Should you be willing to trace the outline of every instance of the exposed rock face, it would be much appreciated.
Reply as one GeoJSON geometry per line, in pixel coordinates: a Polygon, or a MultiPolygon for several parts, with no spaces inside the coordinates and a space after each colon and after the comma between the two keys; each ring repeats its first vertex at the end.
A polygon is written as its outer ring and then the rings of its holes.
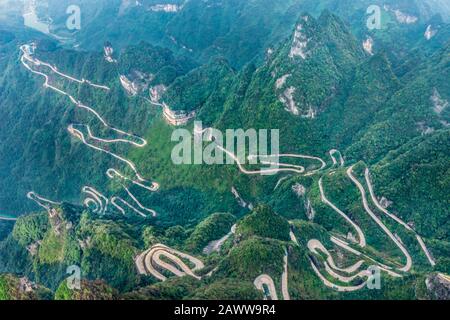
{"type": "Polygon", "coordinates": [[[237,225],[236,224],[232,226],[231,230],[228,234],[221,238],[222,239],[212,241],[203,249],[203,253],[207,255],[209,255],[214,252],[220,252],[222,246],[225,242],[225,241],[229,239],[229,237],[235,234],[237,225]]]}
{"type": "Polygon", "coordinates": [[[122,86],[127,92],[128,94],[133,95],[131,96],[137,95],[138,91],[136,86],[134,85],[133,85],[132,81],[128,79],[125,75],[121,75],[120,77],[120,81],[122,86]]]}
{"type": "MultiPolygon", "coordinates": [[[[308,55],[307,47],[310,40],[307,36],[303,34],[303,26],[300,22],[300,24],[298,24],[295,30],[292,44],[291,49],[289,55],[290,58],[299,57],[303,58],[301,59],[306,59],[308,55]]],[[[308,19],[307,15],[302,19],[308,19]]]]}
{"type": "Polygon", "coordinates": [[[431,299],[442,300],[450,300],[450,277],[446,275],[442,274],[432,274],[426,278],[425,282],[431,299]]]}
{"type": "Polygon", "coordinates": [[[24,25],[28,27],[36,30],[45,34],[50,34],[50,22],[49,17],[42,17],[37,14],[41,12],[40,7],[44,6],[49,3],[43,2],[39,2],[31,0],[24,0],[23,13],[22,15],[24,20],[24,25]]]}
{"type": "Polygon", "coordinates": [[[287,78],[288,78],[292,75],[291,74],[288,74],[284,75],[278,79],[276,81],[276,85],[275,83],[276,89],[280,89],[285,85],[287,78]]]}
{"type": "Polygon", "coordinates": [[[37,253],[39,246],[41,242],[40,241],[36,241],[38,242],[33,243],[26,247],[27,251],[29,252],[31,256],[35,256],[37,253]]]}
{"type": "Polygon", "coordinates": [[[159,103],[163,94],[167,91],[167,90],[166,86],[162,85],[158,85],[151,87],[150,86],[149,92],[150,96],[150,100],[155,103],[159,103]]]}
{"type": "Polygon", "coordinates": [[[63,231],[65,227],[65,223],[61,216],[59,211],[57,210],[59,209],[51,208],[49,211],[49,217],[52,228],[56,235],[60,236],[62,229],[63,231]]]}
{"type": "Polygon", "coordinates": [[[346,239],[354,243],[358,243],[358,241],[354,235],[353,235],[350,231],[347,235],[346,239]]]}
{"type": "Polygon", "coordinates": [[[308,199],[306,199],[305,204],[306,214],[309,220],[314,220],[315,215],[315,211],[313,207],[312,206],[311,201],[308,199]]]}
{"type": "Polygon", "coordinates": [[[433,30],[431,25],[429,25],[426,30],[424,34],[424,37],[428,40],[429,40],[434,37],[437,33],[437,30],[433,30]]]}
{"type": "Polygon", "coordinates": [[[296,184],[292,186],[292,189],[295,194],[299,197],[303,197],[306,193],[306,188],[302,185],[298,183],[296,183],[296,184]]]}
{"type": "Polygon", "coordinates": [[[129,94],[133,96],[137,95],[139,93],[147,90],[150,82],[154,80],[154,74],[147,74],[143,72],[136,70],[132,70],[128,76],[122,75],[120,77],[120,81],[122,86],[127,92],[129,94]]]}
{"type": "Polygon", "coordinates": [[[151,11],[158,12],[175,13],[182,10],[183,6],[181,6],[174,4],[157,4],[150,7],[150,9],[151,11]]]}
{"type": "Polygon", "coordinates": [[[191,48],[189,48],[181,43],[173,36],[169,36],[169,37],[173,43],[177,45],[182,47],[184,49],[190,52],[193,52],[193,49],[191,48]]]}
{"type": "Polygon", "coordinates": [[[438,116],[440,114],[448,107],[449,103],[447,100],[443,99],[436,88],[435,88],[433,92],[433,94],[430,98],[433,104],[433,108],[436,114],[437,112],[438,116]]]}
{"type": "Polygon", "coordinates": [[[413,24],[417,22],[418,22],[419,18],[413,15],[408,15],[410,14],[405,13],[398,9],[395,9],[388,5],[384,5],[384,10],[388,12],[392,12],[394,15],[397,21],[398,22],[402,24],[413,24]]]}
{"type": "Polygon", "coordinates": [[[142,6],[142,3],[140,1],[136,0],[122,0],[119,9],[118,15],[121,16],[123,15],[128,8],[133,7],[138,7],[142,6]]]}
{"type": "Polygon", "coordinates": [[[285,90],[279,98],[280,102],[282,102],[285,106],[285,110],[293,114],[294,115],[299,115],[300,112],[294,99],[294,94],[296,90],[296,88],[291,86],[285,90]]]}
{"type": "Polygon", "coordinates": [[[37,288],[36,284],[30,281],[27,277],[22,277],[24,278],[20,278],[19,290],[24,293],[29,293],[33,292],[37,288]]]}
{"type": "Polygon", "coordinates": [[[387,198],[383,197],[382,197],[379,201],[382,207],[386,209],[388,208],[392,205],[392,201],[389,201],[387,198]]]}
{"type": "Polygon", "coordinates": [[[302,115],[303,119],[304,118],[314,119],[316,117],[317,111],[312,107],[314,106],[309,105],[308,111],[307,113],[302,115]]]}
{"type": "Polygon", "coordinates": [[[417,22],[418,21],[418,17],[411,15],[405,13],[397,9],[390,9],[388,6],[387,9],[394,13],[395,16],[398,22],[402,24],[413,24],[417,22]]]}
{"type": "Polygon", "coordinates": [[[87,239],[82,239],[80,240],[79,238],[78,242],[80,246],[81,250],[82,249],[90,248],[91,246],[92,238],[90,237],[85,238],[87,239]]]}
{"type": "MultiPolygon", "coordinates": [[[[312,206],[311,202],[307,197],[305,200],[305,206],[306,214],[309,220],[313,220],[315,216],[315,211],[313,207],[312,206]]],[[[296,183],[296,184],[292,186],[292,191],[299,197],[305,197],[306,193],[306,188],[302,185],[298,183],[296,183]]]]}
{"type": "Polygon", "coordinates": [[[418,129],[421,133],[422,136],[428,135],[434,132],[435,130],[435,129],[426,125],[425,122],[419,122],[418,124],[417,122],[418,129]]]}
{"type": "Polygon", "coordinates": [[[194,111],[193,111],[189,113],[185,111],[181,110],[182,111],[174,111],[169,108],[164,102],[163,105],[163,115],[165,119],[170,125],[177,126],[186,125],[188,122],[190,120],[196,116],[196,112],[194,111]]]}
{"type": "Polygon", "coordinates": [[[349,32],[344,22],[332,14],[324,12],[318,19],[306,14],[301,16],[295,26],[291,36],[287,41],[283,42],[283,46],[269,57],[266,64],[268,73],[274,80],[274,95],[284,110],[295,116],[308,119],[314,119],[330,105],[340,86],[340,78],[349,71],[348,66],[352,63],[365,57],[363,48],[349,32]],[[314,86],[305,84],[315,82],[314,86]]]}
{"type": "MultiPolygon", "coordinates": [[[[308,104],[304,107],[308,107],[307,111],[301,114],[300,109],[295,99],[296,87],[292,86],[287,87],[278,97],[279,101],[284,105],[286,111],[290,113],[295,116],[300,116],[303,118],[313,119],[317,116],[317,111],[312,105],[308,104]]],[[[277,90],[280,90],[286,83],[286,81],[290,74],[282,77],[277,80],[275,85],[277,90]]]]}
{"type": "Polygon", "coordinates": [[[112,57],[114,52],[114,51],[112,47],[113,46],[107,45],[104,48],[104,57],[107,62],[112,63],[116,63],[117,61],[112,57]]]}
{"type": "Polygon", "coordinates": [[[370,55],[373,55],[373,39],[370,37],[368,37],[363,43],[363,47],[366,52],[370,55]]]}
{"type": "MultiPolygon", "coordinates": [[[[295,86],[290,86],[284,90],[281,94],[279,94],[278,98],[280,102],[284,104],[286,111],[296,116],[300,115],[300,111],[294,97],[296,90],[295,86]]],[[[280,91],[285,87],[287,79],[292,76],[290,74],[285,74],[276,80],[275,87],[276,91],[280,91]]],[[[316,112],[312,106],[309,106],[307,113],[301,115],[304,118],[315,118],[316,112]]]]}
{"type": "Polygon", "coordinates": [[[249,208],[247,209],[252,210],[253,208],[253,204],[249,203],[246,202],[240,195],[237,190],[233,187],[232,186],[231,191],[232,193],[238,202],[239,205],[244,208],[249,208]]]}

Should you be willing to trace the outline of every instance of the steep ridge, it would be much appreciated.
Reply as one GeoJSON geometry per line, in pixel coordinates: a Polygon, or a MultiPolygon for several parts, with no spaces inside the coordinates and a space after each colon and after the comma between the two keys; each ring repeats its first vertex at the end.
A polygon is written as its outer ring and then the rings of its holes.
{"type": "Polygon", "coordinates": [[[292,37],[277,51],[272,54],[269,59],[267,72],[275,79],[275,92],[287,111],[295,115],[300,115],[301,117],[313,119],[327,108],[339,89],[339,83],[350,70],[359,63],[364,55],[354,39],[342,21],[328,12],[324,12],[318,20],[307,14],[302,15],[297,23],[292,37]]]}
{"type": "Polygon", "coordinates": [[[324,112],[323,117],[318,119],[326,137],[330,137],[339,148],[353,144],[367,129],[374,121],[373,115],[384,109],[386,103],[399,87],[399,81],[393,73],[391,66],[385,55],[377,54],[362,63],[355,68],[350,79],[346,84],[346,88],[342,90],[339,96],[330,108],[324,112]],[[328,126],[329,123],[334,123],[334,126],[328,126]]]}
{"type": "Polygon", "coordinates": [[[450,133],[446,130],[439,130],[427,136],[419,137],[390,153],[383,159],[373,166],[372,172],[376,190],[384,194],[389,194],[389,200],[393,202],[392,207],[399,213],[400,217],[409,222],[413,221],[419,233],[427,237],[431,236],[448,241],[449,237],[447,224],[449,212],[448,207],[443,200],[448,186],[444,177],[448,171],[448,150],[450,133]],[[429,214],[431,207],[434,214],[429,214]]]}
{"type": "Polygon", "coordinates": [[[242,71],[240,77],[236,80],[237,84],[236,89],[245,88],[245,94],[232,95],[242,97],[240,101],[228,100],[225,104],[225,110],[217,127],[229,128],[237,123],[242,127],[262,128],[266,127],[279,128],[281,138],[286,140],[281,143],[287,147],[287,151],[297,152],[295,145],[312,153],[324,153],[332,148],[321,136],[326,128],[322,128],[321,119],[329,110],[333,106],[333,102],[342,94],[351,78],[351,70],[364,61],[365,56],[362,49],[358,46],[357,41],[349,32],[344,23],[327,11],[318,20],[307,14],[301,15],[290,37],[278,47],[272,49],[264,64],[255,70],[251,78],[247,77],[250,68],[242,71]],[[239,105],[239,115],[234,114],[239,105]],[[295,134],[302,131],[302,135],[295,134]],[[323,148],[324,142],[328,146],[323,148]]]}
{"type": "Polygon", "coordinates": [[[430,132],[440,129],[448,130],[449,117],[446,102],[450,99],[447,95],[449,88],[447,80],[450,71],[448,61],[450,47],[447,45],[433,56],[427,64],[419,66],[404,79],[400,79],[404,84],[396,94],[386,103],[386,107],[377,112],[373,126],[369,127],[361,138],[348,149],[348,154],[357,158],[372,161],[379,159],[388,150],[392,150],[420,135],[426,135],[430,132]]]}

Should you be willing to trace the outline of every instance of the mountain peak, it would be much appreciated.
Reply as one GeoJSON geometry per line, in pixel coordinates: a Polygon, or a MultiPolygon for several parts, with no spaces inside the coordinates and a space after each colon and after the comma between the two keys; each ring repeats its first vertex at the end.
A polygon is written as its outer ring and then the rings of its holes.
{"type": "Polygon", "coordinates": [[[315,18],[307,12],[303,12],[299,17],[297,20],[297,24],[301,24],[306,23],[315,22],[315,18]]]}
{"type": "Polygon", "coordinates": [[[313,38],[317,36],[317,24],[315,19],[309,14],[305,13],[300,16],[296,24],[291,40],[292,41],[290,50],[289,55],[290,58],[294,58],[299,57],[304,60],[308,57],[309,53],[310,42],[313,38]]]}
{"type": "Polygon", "coordinates": [[[328,10],[324,10],[321,14],[318,19],[318,23],[322,28],[323,29],[329,29],[327,30],[334,29],[338,29],[346,33],[350,33],[348,26],[345,24],[343,20],[328,10]]]}
{"type": "Polygon", "coordinates": [[[274,86],[276,95],[286,111],[296,116],[313,119],[329,105],[339,88],[341,80],[351,72],[353,68],[361,62],[364,57],[364,52],[343,21],[328,11],[324,11],[318,20],[307,13],[301,14],[295,25],[293,34],[287,41],[273,56],[269,63],[270,73],[275,82],[274,86]]]}

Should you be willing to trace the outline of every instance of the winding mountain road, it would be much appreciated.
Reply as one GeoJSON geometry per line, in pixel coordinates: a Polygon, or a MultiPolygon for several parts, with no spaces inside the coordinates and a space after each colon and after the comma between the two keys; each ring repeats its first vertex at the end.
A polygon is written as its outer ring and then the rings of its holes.
{"type": "Polygon", "coordinates": [[[376,215],[371,209],[368,204],[365,190],[362,184],[357,180],[353,174],[353,170],[354,166],[351,166],[347,171],[348,176],[358,188],[362,197],[363,205],[365,210],[375,222],[388,236],[397,246],[401,250],[404,255],[406,259],[406,263],[403,267],[399,268],[400,271],[407,272],[411,269],[412,265],[412,259],[406,248],[404,246],[392,233],[376,215]]]}
{"type": "Polygon", "coordinates": [[[319,240],[313,239],[308,242],[307,246],[310,251],[316,254],[320,254],[319,251],[320,251],[326,255],[327,257],[326,261],[330,267],[341,272],[348,273],[348,274],[353,273],[360,269],[360,267],[364,264],[364,260],[361,260],[357,262],[353,265],[346,268],[341,268],[336,265],[333,258],[330,253],[323,245],[319,240]]]}
{"type": "Polygon", "coordinates": [[[167,277],[162,274],[158,269],[166,270],[178,277],[182,277],[188,275],[199,280],[202,278],[193,272],[204,268],[203,262],[197,258],[179,251],[170,248],[162,244],[158,244],[145,251],[138,256],[135,261],[139,274],[149,274],[161,281],[166,281],[167,277]],[[192,269],[183,262],[181,258],[188,260],[195,266],[192,269]],[[172,263],[169,263],[165,261],[167,260],[172,263]],[[166,260],[162,260],[164,257],[166,260]]]}
{"type": "MultiPolygon", "coordinates": [[[[59,71],[57,67],[33,57],[33,54],[35,49],[34,45],[22,45],[20,48],[22,54],[20,59],[25,68],[34,74],[42,76],[45,80],[43,86],[69,98],[69,99],[76,107],[87,111],[91,114],[106,128],[123,138],[105,139],[93,135],[90,126],[82,124],[70,124],[67,131],[74,137],[90,148],[107,154],[124,163],[134,172],[136,179],[130,179],[121,174],[117,170],[110,168],[107,172],[107,176],[112,179],[119,178],[123,187],[127,193],[134,202],[141,210],[138,209],[125,200],[116,196],[110,199],[110,203],[122,213],[125,214],[125,210],[118,202],[144,217],[148,216],[140,210],[146,211],[155,217],[156,212],[143,206],[124,184],[124,181],[127,180],[140,187],[152,192],[156,192],[159,188],[159,184],[155,182],[149,182],[140,175],[135,165],[132,161],[100,147],[88,142],[88,140],[109,144],[118,143],[124,143],[129,144],[135,147],[142,148],[147,145],[147,141],[140,137],[116,128],[108,124],[100,115],[96,110],[80,102],[71,95],[63,90],[51,85],[49,75],[43,72],[34,69],[27,63],[30,63],[37,67],[44,67],[49,68],[52,72],[65,79],[80,84],[85,84],[97,89],[110,91],[109,87],[103,85],[99,85],[83,78],[81,80],[59,71]]],[[[107,207],[109,201],[105,202],[105,197],[99,192],[91,187],[84,187],[82,191],[88,196],[83,203],[87,206],[93,205],[95,210],[102,213],[107,207]],[[104,201],[105,205],[101,206],[104,201]]]]}
{"type": "Polygon", "coordinates": [[[431,254],[427,248],[422,238],[418,235],[416,231],[406,223],[395,215],[386,210],[379,202],[374,192],[370,177],[370,172],[368,168],[366,168],[365,173],[365,179],[368,186],[369,192],[371,196],[372,201],[379,210],[398,223],[416,235],[416,238],[420,246],[424,252],[429,262],[434,267],[436,263],[431,254]]]}
{"type": "Polygon", "coordinates": [[[107,212],[109,201],[110,200],[94,188],[89,186],[85,186],[82,188],[82,192],[90,196],[86,197],[83,203],[85,207],[92,208],[93,205],[95,207],[91,210],[95,213],[104,215],[107,212]]]}
{"type": "Polygon", "coordinates": [[[52,201],[41,196],[40,196],[33,191],[31,191],[27,193],[27,198],[33,201],[41,207],[45,209],[46,211],[50,212],[53,206],[58,206],[62,204],[59,202],[52,201]]]}
{"type": "Polygon", "coordinates": [[[330,239],[334,244],[343,249],[357,256],[363,257],[373,262],[375,265],[388,274],[393,277],[402,277],[401,275],[393,271],[392,272],[392,268],[383,264],[369,256],[361,252],[350,247],[349,244],[344,241],[333,236],[330,239]]]}
{"type": "MultiPolygon", "coordinates": [[[[92,187],[86,186],[81,190],[87,196],[83,204],[100,214],[106,213],[110,204],[120,212],[126,215],[126,208],[143,217],[156,216],[156,212],[144,206],[130,190],[130,184],[154,193],[159,190],[159,184],[145,179],[139,172],[134,162],[98,145],[105,144],[125,143],[141,149],[147,145],[147,141],[138,136],[116,128],[107,123],[95,109],[82,103],[63,90],[51,84],[49,75],[43,72],[42,68],[47,68],[53,73],[69,81],[110,92],[110,87],[93,83],[85,79],[78,79],[59,71],[57,67],[33,57],[35,48],[31,45],[24,45],[20,47],[22,54],[20,60],[24,67],[32,73],[42,76],[45,80],[43,86],[67,97],[75,107],[86,111],[93,116],[107,129],[114,133],[115,137],[110,139],[98,137],[93,134],[89,125],[81,124],[71,124],[68,128],[69,133],[89,148],[106,154],[125,164],[135,175],[131,179],[112,167],[105,172],[109,179],[118,181],[129,197],[133,200],[133,205],[120,197],[114,196],[110,199],[92,187]],[[40,69],[33,69],[31,65],[40,69]]],[[[161,244],[157,244],[136,257],[135,263],[140,274],[149,274],[162,281],[168,278],[160,272],[164,270],[178,277],[189,276],[199,280],[202,278],[194,272],[204,268],[203,262],[199,259],[161,244]],[[188,260],[195,267],[191,268],[184,261],[188,260]]],[[[219,149],[233,159],[241,172],[247,175],[288,173],[309,176],[313,175],[323,170],[327,165],[325,161],[318,157],[299,154],[249,155],[248,160],[258,159],[261,164],[276,167],[256,170],[248,170],[240,162],[235,154],[216,144],[219,149]],[[307,172],[304,166],[281,162],[277,162],[281,158],[316,160],[321,164],[319,168],[307,172]]],[[[360,271],[366,260],[360,260],[346,268],[338,267],[330,253],[319,240],[311,239],[307,246],[312,253],[326,255],[325,270],[332,278],[344,283],[349,283],[357,279],[369,278],[371,274],[368,269],[360,271]]],[[[395,244],[406,258],[405,264],[395,269],[407,273],[412,268],[412,258],[400,239],[394,235],[370,208],[364,187],[353,174],[353,165],[345,172],[359,190],[365,210],[372,219],[395,244]]],[[[415,234],[417,240],[431,265],[435,266],[435,262],[422,239],[413,228],[381,205],[375,195],[371,181],[369,169],[365,169],[365,179],[371,199],[376,208],[384,214],[415,234]]],[[[358,236],[358,244],[362,249],[367,245],[365,235],[360,227],[326,197],[323,185],[323,176],[318,182],[322,202],[329,206],[350,224],[358,236]]],[[[265,292],[266,298],[278,300],[277,294],[273,279],[268,274],[262,274],[253,281],[256,288],[265,292]]],[[[376,263],[382,270],[395,277],[401,277],[392,268],[382,264],[353,248],[347,243],[335,237],[331,237],[331,241],[341,248],[358,256],[367,258],[376,263]]],[[[312,260],[310,260],[313,270],[326,286],[341,292],[348,292],[362,289],[366,285],[366,281],[356,286],[341,286],[333,283],[324,277],[312,260]]],[[[283,273],[281,277],[281,290],[285,301],[290,299],[288,287],[288,250],[283,259],[283,273]]],[[[26,196],[50,212],[52,206],[61,204],[44,198],[31,191],[26,196]]],[[[337,166],[344,167],[345,162],[339,150],[333,149],[328,152],[335,170],[337,166]]],[[[229,234],[209,244],[211,251],[218,251],[222,245],[234,231],[232,230],[229,234]]],[[[290,239],[298,245],[295,234],[290,230],[290,239]]],[[[0,216],[0,220],[14,220],[14,218],[0,216]]],[[[203,134],[212,128],[207,129],[194,132],[203,134]]],[[[164,106],[147,99],[152,104],[162,107],[164,106]]],[[[276,183],[275,190],[281,183],[283,178],[276,183]]]]}
{"type": "Polygon", "coordinates": [[[340,286],[333,283],[323,276],[312,261],[310,261],[311,266],[314,271],[316,274],[326,286],[333,289],[338,291],[339,292],[351,292],[360,290],[366,286],[366,282],[361,283],[360,285],[354,286],[340,286]]]}
{"type": "Polygon", "coordinates": [[[254,284],[257,289],[264,292],[265,296],[264,300],[268,300],[269,297],[270,299],[271,300],[278,300],[278,297],[276,289],[274,283],[273,279],[268,275],[267,274],[263,274],[259,276],[254,280],[254,284]],[[265,289],[264,286],[265,285],[268,291],[267,293],[265,289]]]}
{"type": "Polygon", "coordinates": [[[226,235],[220,239],[218,240],[211,241],[203,250],[203,253],[207,255],[208,255],[214,252],[219,252],[222,246],[225,242],[227,240],[234,234],[235,234],[237,225],[235,223],[231,228],[230,232],[226,235]]]}
{"type": "MultiPolygon", "coordinates": [[[[305,173],[305,169],[303,166],[285,163],[276,162],[272,161],[260,160],[261,164],[280,167],[285,167],[283,168],[264,169],[256,170],[249,170],[244,167],[241,163],[240,159],[233,153],[222,146],[216,143],[216,147],[223,152],[229,156],[236,164],[241,172],[247,175],[267,175],[276,174],[284,172],[288,172],[292,173],[301,174],[305,173]]],[[[270,155],[250,155],[246,158],[250,161],[257,158],[285,158],[283,157],[291,158],[295,158],[308,159],[318,161],[321,163],[321,167],[305,174],[305,176],[312,175],[322,170],[326,167],[326,163],[321,158],[313,156],[298,154],[274,154],[270,155]]],[[[207,128],[200,130],[194,126],[194,134],[203,134],[207,133],[209,135],[207,137],[209,141],[213,141],[211,133],[213,128],[207,128]]]]}
{"type": "Polygon", "coordinates": [[[363,232],[359,226],[355,223],[343,212],[332,203],[326,198],[323,186],[323,177],[321,177],[318,182],[322,201],[323,202],[329,206],[345,219],[355,230],[358,235],[359,240],[359,244],[362,248],[366,246],[366,240],[363,232]]]}
{"type": "Polygon", "coordinates": [[[281,282],[283,298],[285,300],[290,300],[290,297],[288,283],[288,252],[286,248],[285,249],[285,255],[283,258],[283,268],[284,270],[282,276],[281,282]]]}
{"type": "Polygon", "coordinates": [[[339,164],[340,167],[343,167],[345,163],[344,159],[340,151],[335,149],[333,149],[329,151],[329,154],[332,160],[334,166],[338,164],[339,164]],[[337,153],[339,156],[339,160],[340,161],[336,160],[335,154],[337,153]]]}
{"type": "Polygon", "coordinates": [[[0,213],[0,220],[5,221],[16,221],[17,219],[18,218],[9,217],[11,216],[1,215],[0,213]]]}

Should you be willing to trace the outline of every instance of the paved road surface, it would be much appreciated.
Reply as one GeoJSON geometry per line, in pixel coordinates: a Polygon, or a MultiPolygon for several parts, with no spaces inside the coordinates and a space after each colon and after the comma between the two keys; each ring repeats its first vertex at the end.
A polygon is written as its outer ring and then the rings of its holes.
{"type": "MultiPolygon", "coordinates": [[[[278,300],[278,298],[276,290],[273,279],[268,275],[266,274],[262,274],[255,279],[254,284],[257,289],[262,291],[265,292],[263,285],[266,285],[269,291],[269,296],[271,300],[278,300]]],[[[268,300],[268,298],[265,294],[265,300],[268,300]]]]}
{"type": "Polygon", "coordinates": [[[285,251],[285,255],[283,259],[283,263],[284,269],[282,276],[282,282],[281,280],[283,299],[286,300],[290,300],[290,297],[288,283],[288,252],[286,248],[285,251]]]}
{"type": "Polygon", "coordinates": [[[203,253],[207,255],[211,254],[213,252],[219,252],[222,246],[229,237],[235,233],[237,224],[233,225],[229,233],[220,239],[218,240],[212,241],[203,249],[203,253]]]}
{"type": "Polygon", "coordinates": [[[402,252],[406,258],[406,264],[401,268],[399,268],[400,271],[407,272],[411,269],[412,265],[412,259],[407,250],[404,246],[392,233],[375,214],[370,208],[367,201],[366,194],[365,190],[361,183],[353,176],[353,165],[347,170],[347,174],[354,183],[358,188],[361,194],[363,202],[363,205],[366,211],[370,216],[382,230],[386,233],[402,252]]]}
{"type": "Polygon", "coordinates": [[[359,226],[355,223],[343,212],[327,199],[324,192],[323,185],[323,178],[319,178],[319,186],[321,197],[322,202],[323,202],[329,206],[345,219],[355,230],[358,235],[359,240],[359,244],[362,248],[366,246],[366,240],[363,232],[359,226]]]}
{"type": "Polygon", "coordinates": [[[373,202],[378,209],[389,217],[395,221],[400,224],[408,230],[415,233],[418,242],[425,254],[430,264],[433,266],[436,264],[434,260],[424,242],[422,238],[418,235],[416,231],[406,223],[395,215],[386,210],[379,202],[374,192],[370,177],[370,173],[368,168],[366,168],[365,173],[365,179],[373,202]]]}
{"type": "Polygon", "coordinates": [[[0,215],[0,220],[7,221],[15,221],[18,219],[16,218],[12,218],[14,217],[0,215]]]}
{"type": "MultiPolygon", "coordinates": [[[[148,217],[144,212],[150,213],[150,215],[155,216],[157,212],[142,205],[124,184],[122,180],[129,180],[134,184],[153,192],[159,190],[159,184],[155,182],[150,182],[141,176],[133,162],[110,151],[88,142],[89,139],[101,143],[126,143],[141,148],[147,145],[147,141],[140,137],[116,128],[110,125],[102,118],[98,112],[91,107],[85,105],[66,92],[50,84],[49,76],[43,72],[35,70],[27,63],[30,63],[36,66],[49,68],[52,72],[70,81],[80,84],[86,84],[95,88],[110,91],[109,87],[102,85],[95,84],[88,80],[82,78],[81,80],[61,72],[55,67],[32,56],[32,50],[30,45],[24,45],[20,47],[22,54],[20,59],[25,68],[33,73],[45,77],[44,87],[48,88],[62,95],[67,96],[72,103],[77,107],[85,110],[92,114],[108,129],[125,138],[107,139],[97,137],[91,133],[91,128],[87,125],[77,125],[71,124],[68,128],[69,133],[90,148],[110,155],[116,159],[124,163],[134,172],[136,179],[130,179],[125,177],[114,169],[109,169],[107,173],[109,178],[121,178],[121,184],[125,189],[130,197],[140,209],[121,198],[117,197],[112,197],[110,203],[125,215],[124,205],[143,217],[148,217]]],[[[96,191],[88,192],[82,191],[91,197],[85,200],[85,204],[94,204],[97,210],[104,210],[100,205],[99,197],[101,194],[96,191]]]]}
{"type": "Polygon", "coordinates": [[[157,269],[163,269],[170,272],[176,276],[180,277],[188,275],[199,280],[202,278],[193,272],[204,268],[204,265],[202,261],[194,257],[161,244],[158,244],[138,255],[135,261],[136,266],[140,274],[151,274],[159,280],[164,281],[168,278],[160,273],[157,269]],[[192,269],[183,262],[180,258],[188,260],[195,266],[192,269]],[[161,260],[164,256],[165,260],[161,260]],[[170,263],[166,261],[170,261],[170,263]]]}

